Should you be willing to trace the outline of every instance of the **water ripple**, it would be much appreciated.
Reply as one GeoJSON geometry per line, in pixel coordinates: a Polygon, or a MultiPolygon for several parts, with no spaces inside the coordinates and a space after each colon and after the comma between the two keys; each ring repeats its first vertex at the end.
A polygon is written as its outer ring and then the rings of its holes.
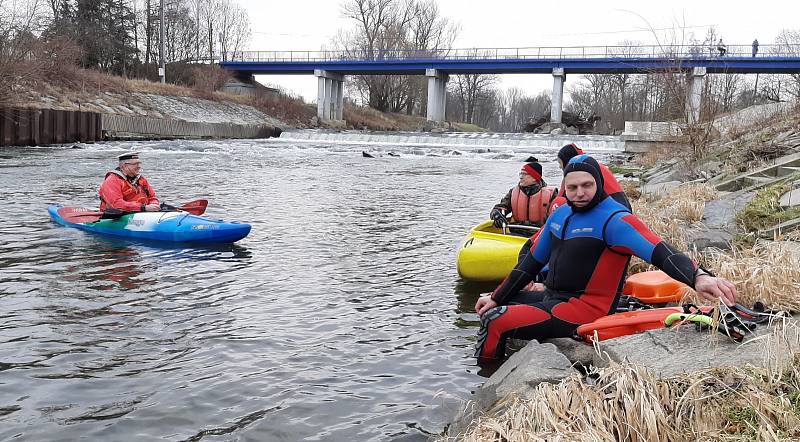
{"type": "MultiPolygon", "coordinates": [[[[8,148],[0,152],[0,184],[9,202],[0,213],[0,393],[0,439],[187,440],[350,440],[425,439],[440,431],[448,416],[440,411],[444,403],[454,410],[484,380],[476,375],[471,355],[477,323],[471,308],[478,294],[492,287],[460,281],[454,270],[455,248],[462,237],[511,188],[528,149],[447,148],[269,140],[194,141],[103,143],[75,148],[8,148]],[[174,203],[207,197],[209,216],[252,223],[251,235],[236,245],[195,248],[110,239],[59,226],[46,218],[48,203],[96,206],[98,182],[117,154],[133,148],[143,151],[144,172],[163,200],[174,203]],[[361,150],[401,155],[362,158],[361,150]]],[[[547,180],[559,182],[552,149],[541,149],[547,180]]]]}

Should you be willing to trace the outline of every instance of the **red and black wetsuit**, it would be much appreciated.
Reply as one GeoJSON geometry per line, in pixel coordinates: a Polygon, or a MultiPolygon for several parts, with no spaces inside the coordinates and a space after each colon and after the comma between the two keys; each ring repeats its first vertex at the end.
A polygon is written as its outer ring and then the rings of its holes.
{"type": "Polygon", "coordinates": [[[635,255],[658,267],[673,278],[694,287],[697,264],[684,254],[677,251],[655,234],[623,205],[599,192],[602,199],[588,210],[578,210],[568,205],[559,207],[548,219],[531,250],[491,296],[498,306],[482,315],[476,354],[479,358],[500,358],[504,356],[505,342],[507,338],[540,339],[571,336],[579,325],[591,322],[614,311],[619,298],[620,281],[631,255],[635,255]],[[543,292],[525,292],[521,291],[546,265],[550,267],[544,284],[548,289],[543,292]]]}

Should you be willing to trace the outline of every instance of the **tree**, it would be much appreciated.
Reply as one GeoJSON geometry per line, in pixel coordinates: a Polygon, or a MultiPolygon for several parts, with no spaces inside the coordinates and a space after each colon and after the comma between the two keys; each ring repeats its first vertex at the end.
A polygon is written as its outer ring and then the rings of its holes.
{"type": "MultiPolygon", "coordinates": [[[[349,57],[373,60],[427,56],[433,56],[451,45],[458,28],[441,15],[435,0],[349,0],[342,5],[342,15],[354,22],[355,26],[348,31],[340,30],[333,45],[349,57]]],[[[354,77],[351,86],[369,106],[382,111],[400,112],[404,110],[409,114],[421,109],[426,84],[424,79],[406,76],[377,76],[364,75],[354,77]]]]}
{"type": "Polygon", "coordinates": [[[475,109],[481,101],[486,101],[490,96],[490,90],[499,80],[498,76],[494,75],[480,74],[463,74],[455,76],[455,81],[451,81],[451,92],[455,95],[457,100],[460,105],[461,115],[461,121],[473,124],[477,124],[475,109]]]}

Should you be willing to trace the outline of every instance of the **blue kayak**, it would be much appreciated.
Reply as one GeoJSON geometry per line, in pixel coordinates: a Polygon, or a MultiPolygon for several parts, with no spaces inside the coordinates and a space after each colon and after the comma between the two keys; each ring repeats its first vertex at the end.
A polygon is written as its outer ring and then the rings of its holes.
{"type": "Polygon", "coordinates": [[[161,212],[142,212],[123,215],[117,219],[102,219],[92,222],[69,222],[59,212],[81,210],[89,212],[97,209],[83,209],[58,205],[50,205],[48,211],[53,220],[62,225],[100,234],[117,237],[147,240],[209,244],[232,243],[246,237],[252,228],[249,224],[236,222],[225,222],[221,220],[214,220],[179,211],[161,212]]]}

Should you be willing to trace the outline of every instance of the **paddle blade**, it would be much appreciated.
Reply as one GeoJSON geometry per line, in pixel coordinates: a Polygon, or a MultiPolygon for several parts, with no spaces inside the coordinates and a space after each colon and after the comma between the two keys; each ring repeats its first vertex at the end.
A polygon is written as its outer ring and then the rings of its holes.
{"type": "Polygon", "coordinates": [[[79,207],[61,207],[57,212],[66,222],[73,223],[85,223],[96,222],[102,217],[103,213],[94,209],[83,208],[79,207]]]}
{"type": "Polygon", "coordinates": [[[204,199],[199,199],[201,200],[197,200],[185,203],[177,209],[188,212],[194,215],[202,215],[205,211],[208,205],[208,201],[204,199]]]}

